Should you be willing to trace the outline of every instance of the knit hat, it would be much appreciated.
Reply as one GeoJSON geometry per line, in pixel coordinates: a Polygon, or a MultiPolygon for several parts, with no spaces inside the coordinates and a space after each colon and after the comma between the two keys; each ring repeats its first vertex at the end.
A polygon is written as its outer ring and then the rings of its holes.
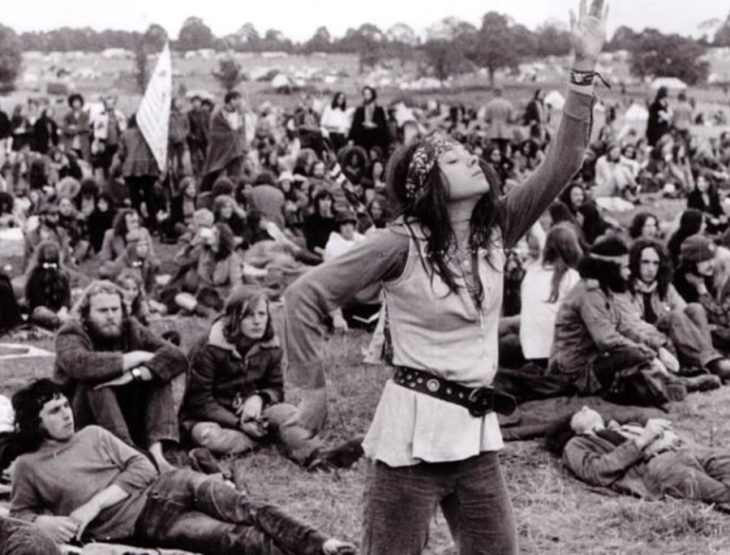
{"type": "Polygon", "coordinates": [[[692,262],[697,263],[712,259],[715,255],[716,247],[712,241],[703,235],[698,234],[694,234],[683,241],[680,250],[680,262],[692,262]]]}
{"type": "Polygon", "coordinates": [[[628,254],[628,249],[624,241],[617,237],[607,237],[596,242],[590,249],[590,255],[596,258],[615,258],[624,256],[628,254]]]}

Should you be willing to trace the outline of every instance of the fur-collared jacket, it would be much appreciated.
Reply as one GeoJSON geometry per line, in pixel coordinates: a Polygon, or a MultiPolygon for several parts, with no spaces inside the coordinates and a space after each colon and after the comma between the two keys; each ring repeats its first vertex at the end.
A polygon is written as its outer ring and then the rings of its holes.
{"type": "Polygon", "coordinates": [[[255,342],[243,356],[235,346],[227,341],[224,335],[224,321],[218,320],[212,326],[208,336],[194,346],[190,353],[191,367],[181,411],[181,420],[186,426],[198,422],[215,422],[225,427],[238,428],[239,420],[236,411],[248,397],[257,393],[262,395],[267,403],[274,404],[283,401],[282,349],[275,335],[271,340],[255,342]]]}

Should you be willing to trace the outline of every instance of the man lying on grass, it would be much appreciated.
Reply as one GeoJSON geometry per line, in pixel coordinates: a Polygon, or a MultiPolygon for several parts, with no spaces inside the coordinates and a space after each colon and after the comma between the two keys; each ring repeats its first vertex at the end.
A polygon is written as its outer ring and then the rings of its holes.
{"type": "Polygon", "coordinates": [[[620,425],[612,420],[606,426],[601,414],[585,406],[560,425],[547,439],[547,448],[554,454],[562,457],[565,464],[579,479],[593,486],[608,487],[615,491],[649,499],[669,496],[723,504],[730,502],[730,452],[699,446],[689,446],[673,430],[670,421],[658,418],[650,418],[645,425],[620,425]]]}
{"type": "Polygon", "coordinates": [[[255,553],[276,555],[307,554],[345,555],[355,553],[354,546],[335,539],[328,539],[318,531],[297,521],[275,506],[259,503],[219,481],[188,470],[176,470],[159,474],[148,458],[104,429],[93,425],[75,433],[73,414],[58,384],[42,378],[19,391],[13,397],[17,426],[29,451],[17,459],[12,482],[11,516],[31,522],[58,543],[86,540],[123,542],[143,546],[182,549],[208,555],[255,553]]]}

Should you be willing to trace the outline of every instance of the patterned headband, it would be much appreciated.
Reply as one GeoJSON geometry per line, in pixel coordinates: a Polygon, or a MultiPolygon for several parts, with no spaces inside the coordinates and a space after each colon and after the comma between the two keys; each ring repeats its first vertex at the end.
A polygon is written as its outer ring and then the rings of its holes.
{"type": "Polygon", "coordinates": [[[406,183],[406,197],[410,200],[417,198],[424,190],[425,182],[426,178],[435,166],[438,159],[443,153],[453,148],[456,143],[450,138],[440,131],[435,131],[423,139],[421,144],[416,149],[409,165],[406,183]]]}

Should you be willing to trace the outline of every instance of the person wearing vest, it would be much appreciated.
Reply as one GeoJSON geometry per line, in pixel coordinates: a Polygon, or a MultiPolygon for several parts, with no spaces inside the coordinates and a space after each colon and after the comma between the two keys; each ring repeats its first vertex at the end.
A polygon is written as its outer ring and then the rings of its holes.
{"type": "Polygon", "coordinates": [[[285,292],[285,334],[288,359],[287,381],[304,391],[293,420],[316,433],[326,421],[326,387],[322,319],[334,309],[343,306],[368,285],[383,284],[385,321],[385,355],[396,372],[386,384],[362,448],[371,461],[365,490],[362,554],[407,555],[423,553],[436,506],[441,506],[461,554],[517,554],[516,530],[511,504],[497,455],[503,444],[496,412],[510,413],[515,400],[492,389],[498,361],[498,325],[502,302],[504,250],[511,248],[561,192],[581,166],[591,127],[594,67],[604,39],[603,1],[596,0],[572,27],[576,58],[560,127],[544,162],[521,186],[499,197],[497,176],[487,164],[438,131],[395,152],[388,169],[388,188],[400,215],[391,227],[379,230],[346,253],[306,272],[285,292]]]}

